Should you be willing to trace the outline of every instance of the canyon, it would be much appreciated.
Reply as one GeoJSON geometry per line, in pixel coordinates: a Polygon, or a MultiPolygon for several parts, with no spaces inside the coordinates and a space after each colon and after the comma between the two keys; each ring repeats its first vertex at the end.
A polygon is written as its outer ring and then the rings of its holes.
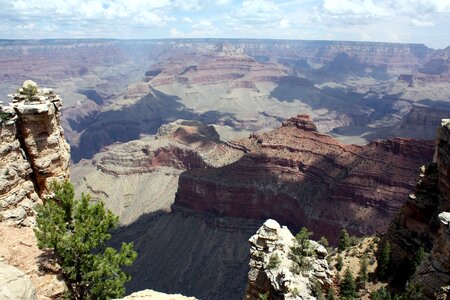
{"type": "Polygon", "coordinates": [[[71,168],[72,180],[81,192],[89,192],[95,200],[102,199],[108,208],[120,216],[122,225],[113,236],[113,245],[119,245],[122,241],[133,242],[139,254],[135,265],[129,269],[132,279],[127,285],[128,292],[133,292],[149,288],[168,293],[178,293],[203,299],[236,299],[243,296],[248,268],[248,240],[267,218],[274,218],[296,232],[300,226],[306,226],[315,232],[315,237],[325,236],[334,244],[341,228],[345,227],[353,234],[360,235],[384,232],[413,189],[419,167],[432,159],[435,145],[431,142],[406,139],[380,140],[364,146],[344,144],[328,135],[319,133],[315,125],[308,116],[301,115],[284,121],[282,126],[269,132],[253,134],[245,139],[223,142],[214,128],[195,121],[180,120],[161,127],[155,136],[145,136],[139,140],[108,146],[89,160],[85,158],[71,168]]]}
{"type": "Polygon", "coordinates": [[[447,73],[449,49],[435,50],[419,44],[370,43],[360,42],[221,39],[136,40],[91,40],[1,41],[0,46],[1,59],[0,90],[3,94],[11,93],[26,77],[56,89],[66,100],[62,122],[68,140],[72,148],[72,159],[75,163],[84,158],[91,158],[104,147],[116,142],[125,142],[138,139],[141,134],[154,134],[161,125],[180,119],[195,120],[214,125],[223,141],[247,137],[251,132],[268,130],[278,127],[282,121],[296,114],[310,114],[320,132],[331,134],[346,143],[365,144],[377,138],[404,137],[434,139],[434,129],[449,110],[449,82],[447,73]],[[427,120],[413,124],[410,118],[427,120]],[[436,114],[437,118],[427,119],[428,114],[436,114]]]}
{"type": "MultiPolygon", "coordinates": [[[[32,245],[33,207],[46,196],[51,179],[69,179],[69,169],[77,194],[88,193],[120,217],[120,227],[113,234],[112,245],[118,246],[123,242],[133,242],[139,254],[135,265],[127,269],[133,277],[127,285],[127,293],[148,289],[204,299],[241,299],[247,287],[249,263],[260,267],[258,238],[249,246],[248,242],[269,217],[288,227],[275,226],[277,234],[286,235],[287,227],[294,233],[303,225],[313,230],[315,239],[325,235],[334,245],[342,227],[357,236],[387,233],[400,263],[422,246],[432,254],[415,275],[416,280],[426,280],[430,290],[438,285],[433,279],[447,266],[443,254],[448,247],[447,219],[437,217],[449,209],[443,204],[448,190],[445,147],[448,143],[448,131],[443,124],[440,128],[435,164],[421,170],[420,180],[414,193],[419,167],[430,162],[435,151],[435,129],[450,110],[449,49],[435,50],[416,44],[366,43],[361,42],[182,39],[178,40],[90,40],[0,41],[0,92],[13,94],[10,106],[1,105],[0,183],[1,235],[13,241],[9,234],[28,236],[32,245]],[[28,77],[54,89],[42,89],[29,104],[23,90],[13,91],[28,77]]],[[[27,269],[39,295],[50,296],[62,291],[55,278],[40,278],[33,265],[23,266],[12,257],[18,254],[17,245],[9,243],[0,253],[7,262],[27,269]]],[[[31,245],[33,255],[40,256],[39,250],[31,245]]],[[[35,261],[35,256],[22,259],[35,261]]]]}

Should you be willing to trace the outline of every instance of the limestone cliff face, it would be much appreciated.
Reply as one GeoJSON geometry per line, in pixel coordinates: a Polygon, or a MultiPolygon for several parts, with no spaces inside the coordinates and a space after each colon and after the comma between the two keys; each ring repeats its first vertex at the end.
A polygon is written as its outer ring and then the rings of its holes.
{"type": "Polygon", "coordinates": [[[69,175],[70,148],[64,138],[63,130],[60,125],[60,109],[62,105],[61,99],[51,89],[39,89],[33,81],[26,81],[23,87],[13,97],[13,101],[7,106],[0,106],[1,121],[0,136],[0,212],[4,221],[18,225],[30,225],[32,218],[27,220],[27,216],[33,216],[33,208],[48,191],[49,183],[53,180],[67,179],[69,175]],[[27,88],[32,89],[32,93],[27,93],[27,88]]]}
{"type": "Polygon", "coordinates": [[[421,247],[431,254],[421,263],[412,280],[423,286],[424,299],[435,299],[439,294],[443,295],[448,293],[450,289],[450,260],[448,254],[450,250],[450,236],[449,232],[450,208],[450,120],[444,119],[438,131],[436,141],[436,151],[433,163],[427,167],[422,167],[419,180],[417,184],[415,192],[410,195],[408,200],[397,217],[392,223],[386,237],[391,243],[394,266],[400,266],[421,247]]]}
{"type": "Polygon", "coordinates": [[[249,300],[261,299],[261,295],[266,295],[268,299],[316,299],[314,292],[314,285],[318,285],[322,287],[331,285],[331,278],[332,274],[328,267],[328,264],[325,258],[327,255],[325,248],[314,241],[310,241],[310,245],[313,251],[313,256],[305,258],[309,261],[310,268],[297,274],[291,270],[293,262],[290,258],[290,248],[294,246],[294,237],[286,226],[281,227],[275,220],[269,219],[262,226],[250,239],[250,268],[248,276],[248,283],[244,299],[249,300]],[[278,262],[274,263],[274,257],[278,257],[278,262]]]}

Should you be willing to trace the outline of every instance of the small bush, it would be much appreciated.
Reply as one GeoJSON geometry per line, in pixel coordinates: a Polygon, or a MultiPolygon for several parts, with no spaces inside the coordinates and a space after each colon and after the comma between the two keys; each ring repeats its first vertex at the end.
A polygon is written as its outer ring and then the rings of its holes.
{"type": "Polygon", "coordinates": [[[278,267],[280,265],[281,261],[281,260],[278,254],[273,252],[269,258],[269,262],[267,266],[268,269],[274,269],[278,267]]]}
{"type": "Polygon", "coordinates": [[[337,259],[336,268],[339,271],[341,271],[343,266],[343,259],[341,255],[338,255],[337,259]]]}
{"type": "Polygon", "coordinates": [[[22,92],[21,93],[26,96],[26,101],[32,101],[32,97],[36,95],[38,93],[38,89],[37,86],[30,84],[28,84],[28,85],[22,88],[22,92]]]}

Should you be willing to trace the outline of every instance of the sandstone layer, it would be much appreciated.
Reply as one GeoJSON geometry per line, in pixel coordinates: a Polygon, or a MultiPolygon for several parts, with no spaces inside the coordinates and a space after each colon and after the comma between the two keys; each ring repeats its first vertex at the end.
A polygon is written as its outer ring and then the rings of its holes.
{"type": "Polygon", "coordinates": [[[39,89],[33,81],[26,81],[18,93],[13,95],[13,99],[9,106],[0,106],[1,120],[0,150],[1,154],[0,163],[2,172],[0,179],[0,209],[2,210],[3,218],[16,224],[29,225],[29,220],[25,222],[26,217],[33,214],[33,208],[47,192],[51,181],[69,179],[70,148],[64,138],[64,132],[60,124],[60,111],[62,104],[61,99],[49,89],[39,89]],[[33,93],[29,93],[26,89],[31,89],[33,93]]]}
{"type": "Polygon", "coordinates": [[[127,143],[108,146],[91,160],[84,160],[72,167],[71,173],[78,194],[82,192],[89,193],[94,200],[103,200],[108,208],[118,215],[122,224],[129,224],[147,213],[160,212],[168,212],[173,203],[178,184],[178,175],[187,170],[210,167],[220,167],[238,160],[244,153],[240,150],[236,149],[221,141],[213,126],[208,126],[196,121],[179,120],[160,127],[156,136],[147,137],[127,143]]]}
{"type": "Polygon", "coordinates": [[[269,218],[250,239],[250,268],[248,276],[248,283],[244,298],[250,300],[257,300],[264,296],[268,299],[280,300],[285,299],[300,299],[304,300],[315,299],[314,287],[317,283],[320,288],[325,287],[329,287],[332,283],[332,273],[329,269],[326,257],[328,253],[325,248],[316,242],[311,240],[308,242],[312,255],[305,258],[305,262],[309,267],[298,274],[292,271],[293,267],[293,261],[290,256],[291,248],[295,246],[294,237],[286,226],[281,227],[279,223],[269,218]],[[278,260],[274,259],[276,256],[278,260]]]}
{"type": "Polygon", "coordinates": [[[295,228],[306,226],[315,232],[317,236],[325,235],[334,242],[341,228],[345,227],[353,234],[362,235],[382,232],[386,230],[390,220],[404,203],[406,197],[414,188],[416,169],[431,159],[434,148],[432,143],[407,139],[396,139],[384,141],[375,141],[365,146],[345,145],[327,135],[317,132],[314,125],[307,116],[300,115],[284,122],[282,127],[266,133],[252,134],[249,138],[232,143],[248,152],[235,163],[219,168],[194,169],[181,174],[176,198],[175,205],[202,212],[212,213],[221,216],[230,216],[257,219],[273,218],[295,228]]]}

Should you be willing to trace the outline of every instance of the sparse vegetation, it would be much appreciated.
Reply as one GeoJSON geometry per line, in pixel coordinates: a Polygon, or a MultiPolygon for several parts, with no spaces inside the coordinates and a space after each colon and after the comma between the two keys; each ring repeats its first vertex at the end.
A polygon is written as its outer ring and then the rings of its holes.
{"type": "Polygon", "coordinates": [[[259,293],[258,298],[258,300],[268,300],[269,294],[269,292],[265,292],[267,293],[259,293]]]}
{"type": "Polygon", "coordinates": [[[355,281],[351,272],[349,268],[347,268],[344,274],[344,276],[340,285],[341,293],[340,291],[341,297],[341,299],[352,300],[352,299],[356,299],[357,295],[356,286],[355,281]]]}
{"type": "Polygon", "coordinates": [[[318,243],[325,247],[326,248],[327,248],[329,247],[329,243],[326,237],[322,236],[318,241],[318,243]]]}
{"type": "Polygon", "coordinates": [[[368,273],[368,260],[366,255],[363,255],[360,260],[360,268],[357,281],[359,289],[360,288],[365,288],[367,282],[369,278],[368,273]]]}
{"type": "Polygon", "coordinates": [[[339,271],[341,271],[343,266],[343,259],[341,255],[338,255],[337,259],[336,268],[339,271]]]}
{"type": "Polygon", "coordinates": [[[378,250],[377,257],[378,266],[376,270],[377,275],[379,279],[386,279],[389,273],[390,261],[391,250],[390,246],[390,242],[386,239],[380,246],[378,250]]]}
{"type": "Polygon", "coordinates": [[[335,294],[335,292],[333,288],[331,287],[329,287],[327,291],[327,293],[326,300],[334,300],[336,299],[335,294]]]}
{"type": "Polygon", "coordinates": [[[137,256],[132,243],[123,243],[119,252],[113,248],[105,246],[105,242],[111,238],[110,230],[118,225],[118,217],[104,208],[103,201],[91,205],[89,195],[82,195],[80,200],[74,200],[74,189],[69,181],[61,183],[52,183],[52,190],[54,195],[36,209],[37,214],[36,219],[37,226],[35,232],[39,248],[53,250],[60,268],[60,274],[66,284],[68,289],[66,297],[72,299],[104,299],[122,297],[125,292],[124,285],[131,277],[121,270],[122,266],[131,265],[137,256]]]}
{"type": "Polygon", "coordinates": [[[34,96],[38,93],[38,89],[36,85],[28,84],[28,85],[22,88],[22,90],[21,94],[22,94],[26,96],[26,100],[24,101],[32,101],[32,97],[34,96]]]}
{"type": "Polygon", "coordinates": [[[342,229],[340,235],[339,241],[338,248],[339,251],[343,251],[350,247],[350,238],[348,232],[345,230],[347,229],[342,229]]]}
{"type": "Polygon", "coordinates": [[[281,260],[278,254],[274,253],[273,252],[269,258],[269,261],[267,267],[269,269],[274,269],[278,267],[280,265],[281,261],[281,260]]]}
{"type": "Polygon", "coordinates": [[[308,268],[309,264],[306,258],[312,255],[312,251],[309,239],[313,234],[312,232],[307,229],[308,228],[303,227],[300,231],[295,237],[294,243],[295,245],[290,248],[290,258],[292,261],[292,271],[297,274],[300,274],[300,272],[308,268]]]}

